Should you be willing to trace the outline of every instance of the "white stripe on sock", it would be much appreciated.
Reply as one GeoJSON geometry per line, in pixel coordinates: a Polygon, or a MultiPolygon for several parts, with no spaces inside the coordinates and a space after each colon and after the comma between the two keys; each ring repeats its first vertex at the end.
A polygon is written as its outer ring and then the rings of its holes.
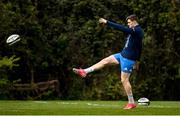
{"type": "Polygon", "coordinates": [[[134,100],[133,95],[128,95],[128,99],[129,103],[134,103],[134,100]]]}
{"type": "Polygon", "coordinates": [[[90,67],[83,70],[87,73],[89,73],[94,71],[94,69],[90,67]]]}

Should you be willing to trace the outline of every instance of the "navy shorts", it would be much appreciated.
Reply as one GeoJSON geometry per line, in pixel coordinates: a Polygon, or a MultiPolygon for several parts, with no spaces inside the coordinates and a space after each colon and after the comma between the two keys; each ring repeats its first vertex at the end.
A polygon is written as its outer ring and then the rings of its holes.
{"type": "Polygon", "coordinates": [[[133,67],[136,62],[137,61],[126,59],[128,58],[124,58],[121,54],[122,53],[118,53],[113,55],[119,63],[120,65],[120,70],[123,72],[127,73],[131,73],[133,69],[133,67]]]}

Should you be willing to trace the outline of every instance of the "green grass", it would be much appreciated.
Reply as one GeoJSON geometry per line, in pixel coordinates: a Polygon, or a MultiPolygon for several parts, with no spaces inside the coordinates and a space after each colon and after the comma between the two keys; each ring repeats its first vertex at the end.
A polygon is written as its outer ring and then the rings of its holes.
{"type": "Polygon", "coordinates": [[[122,109],[126,102],[122,101],[0,101],[0,114],[3,115],[180,115],[180,102],[176,101],[152,101],[150,105],[151,106],[139,106],[135,109],[129,110],[124,110],[122,109]]]}

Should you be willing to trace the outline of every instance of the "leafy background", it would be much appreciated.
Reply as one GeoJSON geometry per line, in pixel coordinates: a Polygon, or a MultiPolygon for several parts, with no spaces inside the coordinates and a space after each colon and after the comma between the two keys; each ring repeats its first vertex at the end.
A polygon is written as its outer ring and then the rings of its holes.
{"type": "Polygon", "coordinates": [[[17,93],[9,92],[14,83],[30,83],[57,79],[60,84],[59,88],[60,96],[52,94],[52,91],[48,91],[43,97],[37,99],[62,99],[70,100],[74,99],[85,100],[127,100],[120,82],[118,66],[105,68],[102,70],[90,74],[87,79],[79,79],[72,71],[72,67],[78,67],[85,68],[97,62],[103,58],[118,52],[123,48],[125,35],[121,32],[105,26],[99,25],[97,20],[101,17],[126,25],[125,18],[131,14],[136,14],[139,18],[139,22],[145,33],[143,44],[143,51],[141,59],[141,66],[139,72],[134,71],[131,77],[131,81],[133,88],[135,98],[137,99],[144,96],[154,100],[180,100],[180,93],[179,95],[180,87],[179,83],[180,81],[180,40],[179,36],[180,28],[179,21],[180,17],[180,13],[179,9],[180,3],[178,0],[50,0],[1,0],[0,3],[0,58],[0,99],[28,99],[26,95],[13,96],[17,93]],[[9,46],[4,42],[8,36],[15,33],[19,34],[21,37],[21,41],[13,46],[9,46]]]}

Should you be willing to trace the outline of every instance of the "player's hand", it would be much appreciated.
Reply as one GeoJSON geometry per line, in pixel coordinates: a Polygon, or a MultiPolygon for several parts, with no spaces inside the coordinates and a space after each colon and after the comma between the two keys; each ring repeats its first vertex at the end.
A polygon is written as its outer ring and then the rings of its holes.
{"type": "Polygon", "coordinates": [[[100,18],[99,21],[100,24],[106,24],[107,22],[107,20],[103,18],[100,18]]]}

